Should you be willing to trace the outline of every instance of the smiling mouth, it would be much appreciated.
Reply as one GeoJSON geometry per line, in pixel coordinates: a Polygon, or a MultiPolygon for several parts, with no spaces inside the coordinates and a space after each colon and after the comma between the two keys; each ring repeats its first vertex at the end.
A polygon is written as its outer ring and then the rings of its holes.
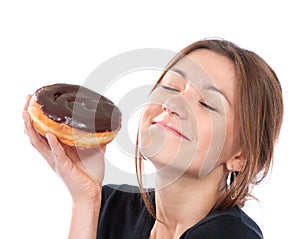
{"type": "Polygon", "coordinates": [[[180,137],[189,141],[191,140],[187,137],[188,136],[183,135],[180,131],[172,126],[168,123],[163,121],[159,121],[159,122],[154,121],[153,123],[152,121],[152,125],[157,125],[161,126],[164,130],[173,135],[180,137]]]}

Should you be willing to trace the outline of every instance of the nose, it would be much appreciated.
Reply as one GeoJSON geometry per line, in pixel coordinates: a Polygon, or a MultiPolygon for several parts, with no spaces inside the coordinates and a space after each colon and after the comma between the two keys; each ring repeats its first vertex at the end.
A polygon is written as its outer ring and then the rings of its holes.
{"type": "Polygon", "coordinates": [[[165,100],[162,105],[162,109],[168,113],[168,115],[173,116],[171,115],[179,117],[181,119],[186,119],[188,114],[187,113],[188,103],[186,99],[184,99],[184,97],[180,95],[176,95],[178,96],[174,96],[165,100]]]}

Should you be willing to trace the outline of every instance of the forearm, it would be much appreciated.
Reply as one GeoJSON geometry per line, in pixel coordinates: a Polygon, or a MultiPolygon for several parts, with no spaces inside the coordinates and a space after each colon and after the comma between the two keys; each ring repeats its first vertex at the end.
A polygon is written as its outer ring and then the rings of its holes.
{"type": "Polygon", "coordinates": [[[73,202],[72,217],[69,235],[69,239],[95,239],[97,234],[97,230],[98,220],[100,209],[101,200],[100,197],[93,201],[85,202],[73,202]]]}

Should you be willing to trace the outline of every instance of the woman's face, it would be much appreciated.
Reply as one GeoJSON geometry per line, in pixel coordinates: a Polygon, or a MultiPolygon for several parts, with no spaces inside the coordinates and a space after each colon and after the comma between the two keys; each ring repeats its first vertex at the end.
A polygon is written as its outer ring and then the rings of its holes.
{"type": "Polygon", "coordinates": [[[239,150],[240,145],[238,136],[239,124],[236,115],[236,80],[234,67],[231,61],[225,57],[208,50],[201,49],[193,51],[187,56],[178,61],[164,76],[161,81],[153,91],[149,98],[149,103],[145,108],[141,120],[139,133],[139,145],[140,151],[144,157],[152,161],[158,171],[163,170],[178,172],[178,176],[182,175],[183,173],[199,177],[204,177],[216,167],[234,156],[239,150]]]}

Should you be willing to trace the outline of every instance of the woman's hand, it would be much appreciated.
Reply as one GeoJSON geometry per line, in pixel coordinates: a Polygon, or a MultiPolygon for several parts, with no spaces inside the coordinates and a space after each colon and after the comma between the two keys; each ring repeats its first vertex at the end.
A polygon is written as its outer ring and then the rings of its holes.
{"type": "Polygon", "coordinates": [[[25,132],[28,136],[33,147],[45,158],[50,166],[62,179],[66,185],[72,197],[74,202],[84,202],[93,201],[101,197],[101,193],[102,183],[104,175],[104,158],[105,146],[94,149],[82,149],[61,144],[53,134],[47,132],[46,137],[41,136],[35,129],[32,124],[30,116],[27,110],[29,102],[30,96],[28,96],[24,108],[23,115],[25,127],[25,132]]]}

